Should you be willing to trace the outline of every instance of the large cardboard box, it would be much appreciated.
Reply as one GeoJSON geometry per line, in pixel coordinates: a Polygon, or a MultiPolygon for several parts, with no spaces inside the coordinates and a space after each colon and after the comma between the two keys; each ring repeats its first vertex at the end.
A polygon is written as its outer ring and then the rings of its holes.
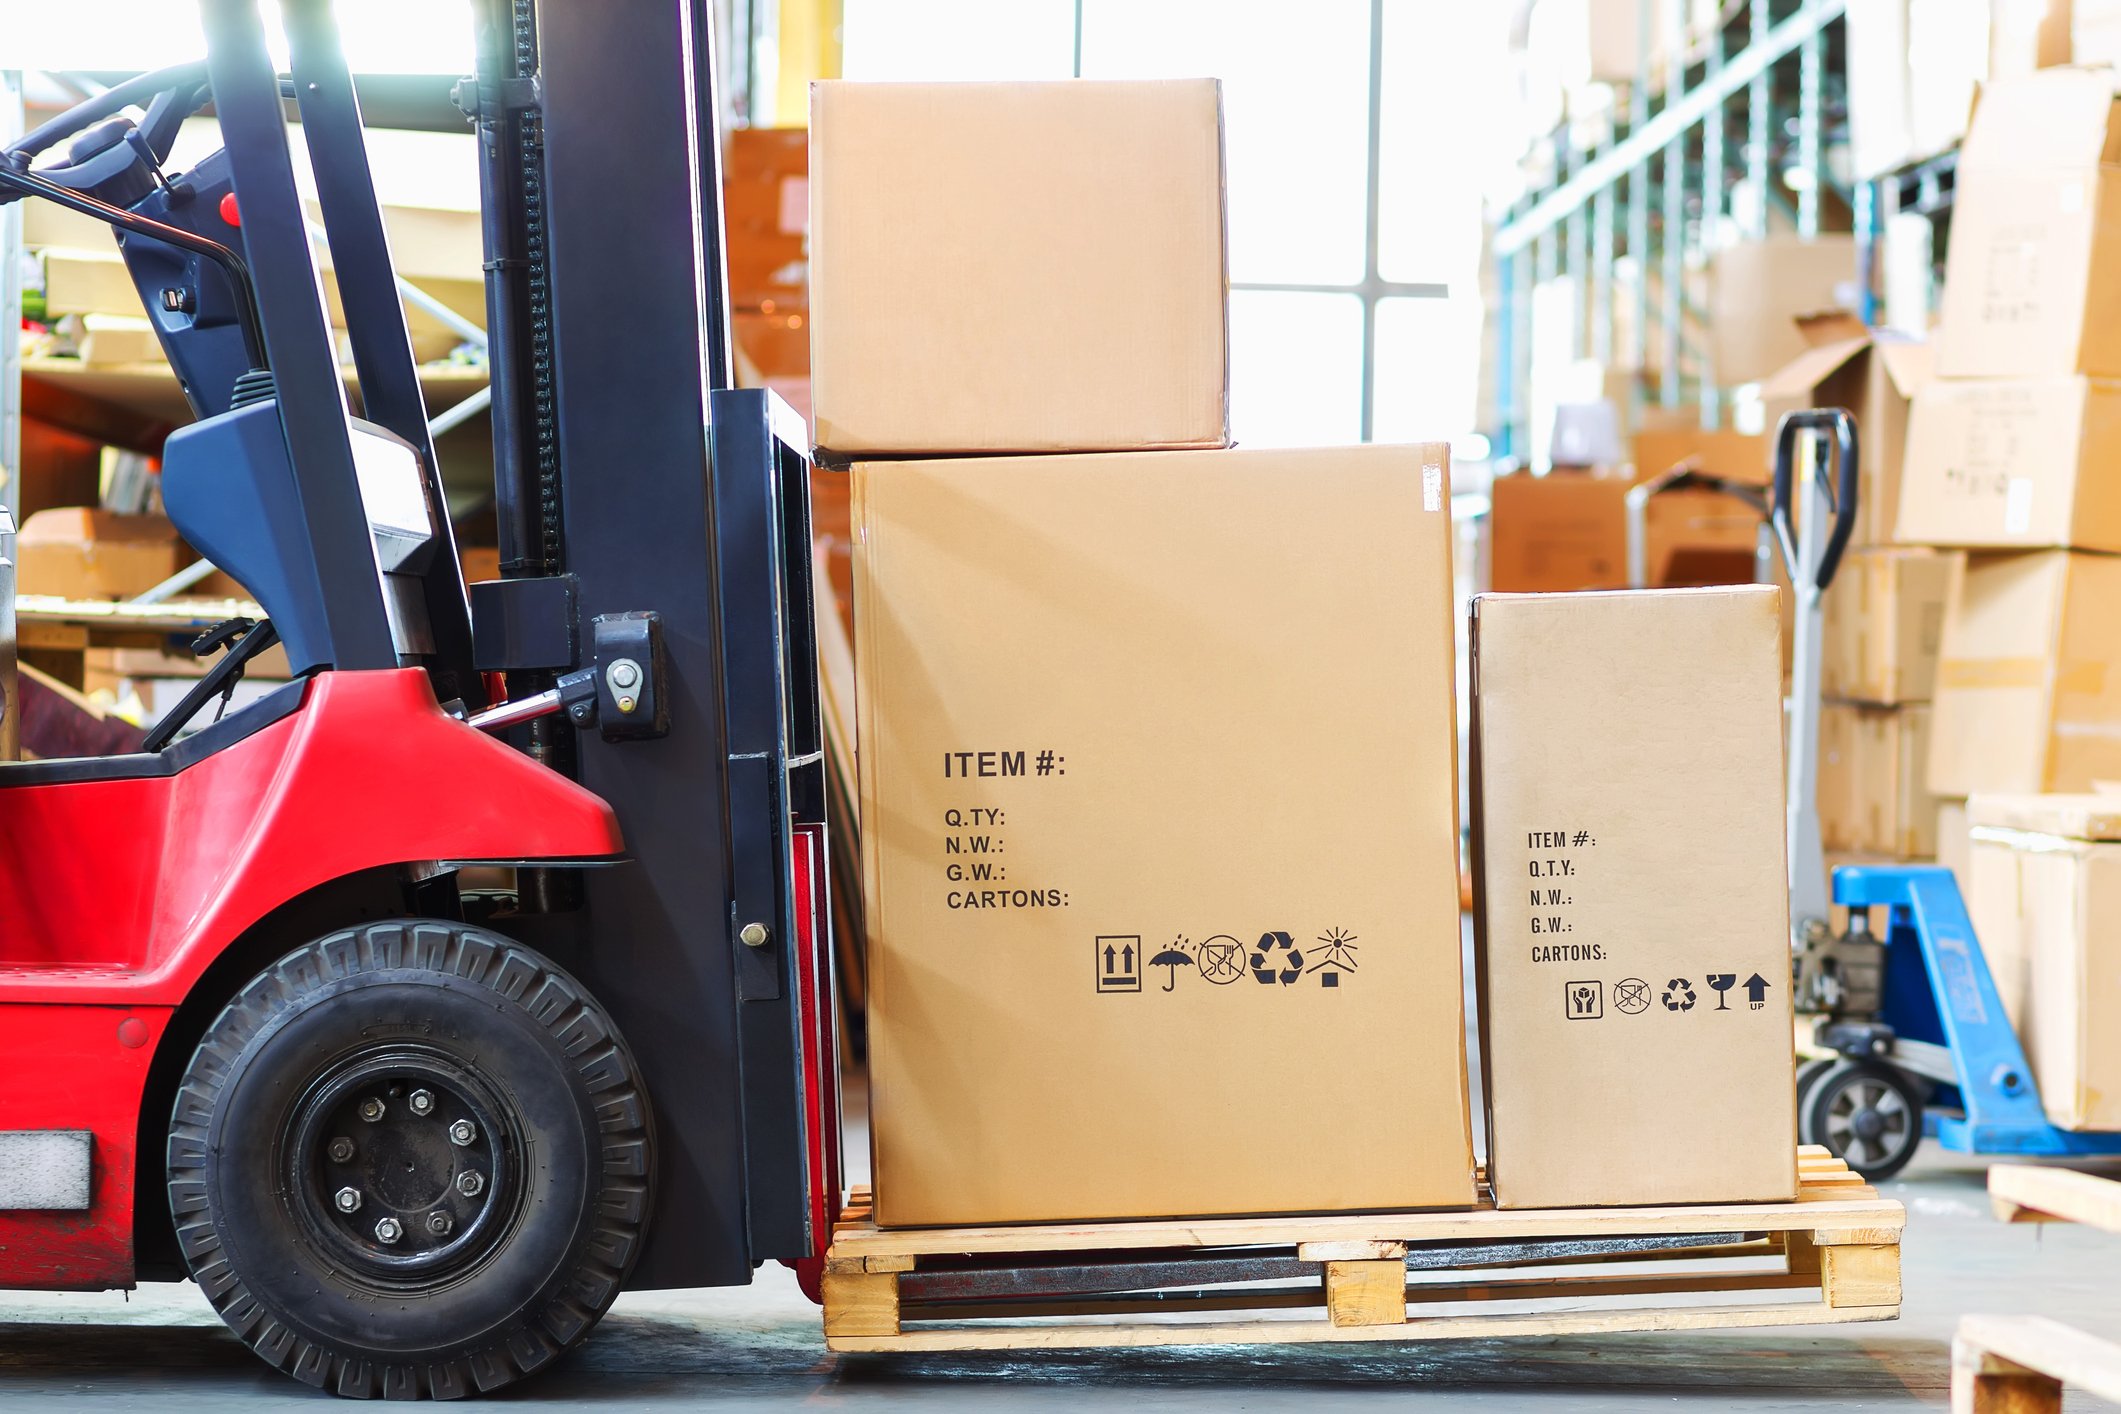
{"type": "Polygon", "coordinates": [[[2114,606],[2121,601],[2121,557],[2046,550],[2007,554],[1971,554],[1954,570],[1933,700],[1930,785],[1939,795],[1964,796],[1979,792],[2084,791],[2099,779],[2121,778],[2121,642],[2114,633],[2114,606]]]}
{"type": "Polygon", "coordinates": [[[1475,905],[1491,1178],[1499,1206],[1532,1207],[1790,1199],[1796,1187],[1787,889],[1783,841],[1780,616],[1773,587],[1742,587],[1557,596],[1480,595],[1471,608],[1475,905]],[[1689,1142],[1671,1143],[1673,1116],[1685,1115],[1689,1142]]]}
{"type": "Polygon", "coordinates": [[[2121,551],[2121,480],[2111,473],[2121,454],[2121,384],[2068,375],[2064,377],[1932,381],[1916,392],[1896,532],[1902,542],[2000,548],[2066,547],[2121,551]]]}
{"type": "Polygon", "coordinates": [[[1645,476],[1666,471],[1685,463],[1700,471],[1738,481],[1765,485],[1770,480],[1772,450],[1766,437],[1729,428],[1702,429],[1693,413],[1678,422],[1650,421],[1651,415],[1645,414],[1646,424],[1635,435],[1632,451],[1636,473],[1645,476]]]}
{"type": "MultiPolygon", "coordinates": [[[[1497,478],[1491,485],[1490,587],[1499,592],[1557,592],[1624,588],[1628,585],[1626,494],[1636,479],[1625,475],[1563,472],[1540,477],[1518,474],[1497,478]]],[[[1653,497],[1645,517],[1645,566],[1652,586],[1750,579],[1760,516],[1740,500],[1708,491],[1682,491],[1653,497]]]]}
{"type": "Polygon", "coordinates": [[[1836,308],[1853,309],[1858,304],[1857,259],[1853,236],[1825,235],[1809,240],[1780,236],[1737,244],[1714,253],[1710,268],[1710,339],[1715,381],[1729,387],[1762,380],[1803,352],[1805,345],[1793,322],[1799,316],[1836,308]]]}
{"type": "MultiPolygon", "coordinates": [[[[1766,427],[1776,429],[1785,414],[1804,408],[1837,407],[1854,413],[1858,430],[1858,503],[1852,544],[1863,546],[1891,543],[1900,495],[1911,396],[1928,381],[1930,353],[1928,345],[1864,329],[1857,317],[1840,312],[1798,320],[1799,336],[1811,346],[1762,382],[1760,390],[1766,427]]],[[[1763,445],[1763,463],[1773,458],[1772,445],[1763,445]]]]}
{"type": "Polygon", "coordinates": [[[1937,373],[1947,378],[2121,376],[2121,186],[2113,164],[2121,154],[2121,129],[2114,123],[2115,93],[2105,70],[2051,69],[1995,84],[1985,92],[1960,157],[1937,345],[1937,373]]]}
{"type": "Polygon", "coordinates": [[[1971,840],[1966,880],[1972,921],[2006,1011],[2024,1047],[2048,1118],[2064,1130],[2121,1130],[2121,1026],[2115,1025],[2118,997],[2110,981],[2121,966],[2121,813],[2112,797],[2096,795],[1977,795],[1968,802],[1971,840]]]}
{"type": "Polygon", "coordinates": [[[833,456],[1075,451],[1224,446],[1227,442],[1227,347],[1220,88],[1215,80],[944,84],[817,83],[812,90],[810,177],[811,364],[814,441],[833,456]]]}
{"type": "Polygon", "coordinates": [[[61,507],[40,511],[25,519],[15,539],[17,592],[27,595],[48,595],[84,601],[129,599],[162,582],[195,558],[167,518],[157,515],[125,515],[84,507],[61,507]]]}
{"type": "Polygon", "coordinates": [[[1891,706],[1836,702],[1822,705],[1816,796],[1822,844],[1828,850],[1860,853],[1906,860],[1935,857],[1938,799],[1927,786],[1930,707],[1920,703],[1891,706]]]}
{"type": "Polygon", "coordinates": [[[1923,548],[1887,547],[1852,551],[1844,557],[1823,604],[1822,693],[1829,698],[1881,704],[1929,701],[1933,693],[1954,563],[1960,555],[1923,548]]]}
{"type": "Polygon", "coordinates": [[[1457,875],[1452,584],[1446,448],[1370,446],[1326,450],[1169,453],[856,464],[858,723],[870,985],[869,1036],[878,1221],[914,1225],[1449,1206],[1474,1198],[1465,1069],[1457,875]]]}

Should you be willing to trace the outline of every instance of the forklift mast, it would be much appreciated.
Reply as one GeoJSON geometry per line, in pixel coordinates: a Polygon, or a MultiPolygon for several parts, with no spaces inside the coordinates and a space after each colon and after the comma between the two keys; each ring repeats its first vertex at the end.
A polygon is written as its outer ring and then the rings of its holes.
{"type": "Polygon", "coordinates": [[[824,928],[821,861],[824,794],[810,583],[808,472],[801,422],[770,392],[732,390],[712,0],[477,0],[478,73],[459,98],[478,124],[486,248],[496,496],[504,579],[473,589],[479,669],[507,672],[510,698],[541,689],[642,610],[659,617],[664,733],[645,739],[575,729],[559,716],[531,723],[521,744],[611,803],[632,857],[613,868],[526,879],[518,932],[564,961],[611,1009],[643,1066],[657,1106],[662,1163],[657,1229],[630,1284],[656,1288],[742,1282],[759,1260],[808,1258],[823,1241],[817,1196],[837,1188],[837,1110],[813,1128],[804,1107],[832,1090],[831,1028],[798,1008],[800,995],[831,996],[803,971],[824,928]],[[571,623],[576,646],[554,636],[571,623]]]}

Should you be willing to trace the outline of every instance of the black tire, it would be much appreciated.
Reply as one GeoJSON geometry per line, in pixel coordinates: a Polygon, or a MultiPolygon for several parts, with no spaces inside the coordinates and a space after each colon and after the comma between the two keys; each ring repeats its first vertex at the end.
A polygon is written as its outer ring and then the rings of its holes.
{"type": "Polygon", "coordinates": [[[1801,1116],[1810,1089],[1816,1081],[1836,1064],[1838,1057],[1823,1057],[1800,1061],[1795,1072],[1795,1089],[1798,1108],[1801,1116]]]}
{"type": "Polygon", "coordinates": [[[231,1329],[269,1363],[309,1384],[351,1397],[450,1398],[499,1388],[541,1367],[583,1339],[613,1301],[638,1254],[651,1205],[654,1145],[649,1104],[635,1064],[611,1020],[575,980],[538,953],[478,927],[402,919],[336,933],[290,953],[247,984],[207,1030],[181,1083],[171,1123],[167,1179],[178,1239],[192,1274],[231,1329]]]}
{"type": "Polygon", "coordinates": [[[1803,1143],[1822,1145],[1870,1181],[1881,1181],[1899,1172],[1918,1150],[1923,1134],[1923,1093],[1917,1082],[1895,1067],[1876,1061],[1843,1059],[1832,1062],[1811,1084],[1801,1100],[1799,1136],[1803,1143]]]}

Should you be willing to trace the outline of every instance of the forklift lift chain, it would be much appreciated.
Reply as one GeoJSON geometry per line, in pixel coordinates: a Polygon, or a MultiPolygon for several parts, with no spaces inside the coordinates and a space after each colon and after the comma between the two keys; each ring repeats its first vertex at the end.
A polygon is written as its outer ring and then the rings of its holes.
{"type": "Polygon", "coordinates": [[[203,1036],[177,1094],[168,1152],[169,1196],[181,1246],[194,1278],[230,1327],[266,1361],[312,1385],[351,1397],[446,1398],[493,1390],[541,1367],[585,1336],[617,1295],[640,1250],[654,1175],[652,1117],[634,1060],[610,1019],[575,980],[542,956],[501,936],[461,924],[405,919],[338,932],[291,952],[246,985],[203,1036]]]}

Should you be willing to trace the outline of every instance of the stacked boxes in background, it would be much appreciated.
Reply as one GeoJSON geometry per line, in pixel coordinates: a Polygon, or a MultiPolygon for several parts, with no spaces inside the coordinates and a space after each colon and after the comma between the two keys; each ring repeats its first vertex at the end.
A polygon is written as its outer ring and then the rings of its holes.
{"type": "Polygon", "coordinates": [[[876,1220],[911,1225],[1462,1206],[1474,1200],[1458,904],[1448,451],[1441,446],[1229,451],[1220,92],[1215,82],[815,86],[811,132],[813,408],[819,455],[852,466],[858,724],[876,1220]]]}
{"type": "MultiPolygon", "coordinates": [[[[2055,69],[1996,84],[1984,94],[1962,153],[1935,372],[1914,398],[1897,529],[1902,544],[1961,547],[1969,554],[1952,575],[1930,726],[1930,785],[1953,802],[1978,792],[2083,791],[2101,777],[2121,777],[2121,739],[2109,727],[2121,713],[2121,651],[2108,626],[2121,579],[2121,485],[2110,473],[2121,442],[2121,290],[2121,131],[2111,79],[2105,72],[2055,69]]],[[[1939,840],[1944,859],[1957,861],[1962,840],[1939,840]]]]}

